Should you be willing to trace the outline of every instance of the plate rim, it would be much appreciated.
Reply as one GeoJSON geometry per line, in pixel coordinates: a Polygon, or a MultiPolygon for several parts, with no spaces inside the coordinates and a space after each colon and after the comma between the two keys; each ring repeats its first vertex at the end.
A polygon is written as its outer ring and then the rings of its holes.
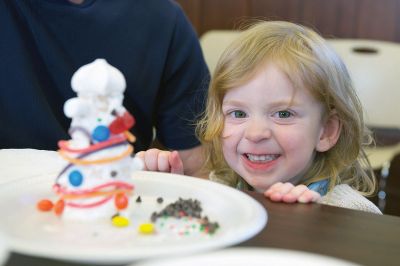
{"type": "MultiPolygon", "coordinates": [[[[71,250],[63,250],[51,248],[44,244],[34,245],[27,239],[9,236],[9,234],[2,229],[0,223],[0,232],[3,232],[7,237],[10,250],[17,253],[24,254],[37,257],[37,256],[68,261],[90,263],[106,264],[109,263],[130,263],[137,260],[154,258],[160,256],[165,257],[182,252],[186,254],[192,254],[232,246],[247,240],[255,236],[267,225],[268,219],[268,213],[265,207],[259,202],[247,194],[241,191],[231,187],[208,180],[190,176],[167,173],[148,171],[136,171],[133,175],[133,179],[138,178],[147,179],[145,178],[162,179],[168,178],[174,182],[181,181],[188,185],[193,184],[197,186],[211,187],[224,192],[246,200],[253,208],[256,216],[248,230],[238,237],[232,237],[231,235],[223,236],[215,241],[211,241],[196,243],[186,246],[183,250],[181,246],[170,248],[163,252],[158,251],[157,255],[150,255],[151,251],[146,248],[146,252],[142,249],[138,252],[128,253],[125,249],[117,251],[98,252],[99,248],[87,253],[78,253],[79,259],[75,259],[77,252],[71,250]],[[92,257],[95,252],[96,256],[92,257]]],[[[41,174],[33,177],[21,178],[17,180],[3,184],[0,188],[0,192],[10,186],[17,186],[22,183],[35,181],[44,183],[53,181],[55,179],[49,174],[41,174]]]]}
{"type": "MultiPolygon", "coordinates": [[[[182,263],[183,262],[187,263],[196,259],[213,259],[213,261],[218,262],[221,258],[229,256],[230,259],[240,258],[244,255],[247,255],[246,259],[250,263],[252,262],[248,260],[248,256],[260,255],[267,256],[277,256],[283,258],[287,255],[293,255],[301,259],[307,259],[318,260],[315,262],[330,263],[327,265],[344,266],[360,266],[355,262],[332,256],[323,254],[315,253],[307,251],[274,247],[263,247],[259,246],[255,247],[245,246],[235,246],[217,250],[206,253],[190,254],[179,257],[161,258],[153,259],[155,260],[142,261],[132,264],[126,266],[154,266],[158,265],[163,266],[167,266],[174,262],[182,263]]],[[[283,260],[283,264],[287,265],[283,260]]]]}

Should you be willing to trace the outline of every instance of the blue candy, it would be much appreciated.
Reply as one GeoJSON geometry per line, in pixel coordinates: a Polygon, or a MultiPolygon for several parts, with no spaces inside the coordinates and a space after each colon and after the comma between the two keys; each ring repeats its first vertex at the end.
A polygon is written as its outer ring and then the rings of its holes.
{"type": "Polygon", "coordinates": [[[76,187],[81,185],[83,181],[83,176],[81,172],[77,170],[76,170],[69,172],[69,180],[70,184],[76,187]]]}
{"type": "Polygon", "coordinates": [[[100,125],[95,128],[92,134],[93,141],[94,140],[99,142],[106,141],[110,136],[110,131],[107,126],[100,125]]]}

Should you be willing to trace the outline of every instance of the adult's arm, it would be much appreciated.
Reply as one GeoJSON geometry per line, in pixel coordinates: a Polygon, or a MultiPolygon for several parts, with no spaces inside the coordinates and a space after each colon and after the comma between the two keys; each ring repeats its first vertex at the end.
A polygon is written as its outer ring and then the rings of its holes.
{"type": "Polygon", "coordinates": [[[177,150],[183,162],[185,175],[200,176],[207,175],[201,171],[203,161],[202,149],[199,141],[195,135],[195,125],[196,121],[204,110],[206,97],[210,75],[202,53],[198,38],[193,28],[181,9],[176,6],[176,21],[174,31],[171,39],[167,62],[162,81],[162,92],[159,101],[156,123],[157,138],[159,142],[169,150],[177,150]]]}

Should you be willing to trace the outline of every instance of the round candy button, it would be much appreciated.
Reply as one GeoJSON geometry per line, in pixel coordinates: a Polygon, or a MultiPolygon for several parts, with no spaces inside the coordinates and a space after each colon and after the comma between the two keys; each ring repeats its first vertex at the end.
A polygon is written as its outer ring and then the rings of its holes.
{"type": "Polygon", "coordinates": [[[130,224],[129,219],[126,218],[121,216],[116,216],[112,218],[112,224],[116,227],[125,227],[129,225],[130,224]]]}
{"type": "Polygon", "coordinates": [[[69,175],[69,180],[70,184],[76,187],[81,185],[83,181],[83,176],[80,171],[76,170],[72,171],[71,171],[69,175]]]}
{"type": "Polygon", "coordinates": [[[139,225],[138,230],[141,234],[153,234],[155,230],[154,225],[155,224],[149,223],[143,223],[139,225]]]}
{"type": "Polygon", "coordinates": [[[102,125],[98,126],[93,130],[92,137],[94,140],[99,142],[106,141],[110,136],[110,130],[105,126],[102,125]]]}

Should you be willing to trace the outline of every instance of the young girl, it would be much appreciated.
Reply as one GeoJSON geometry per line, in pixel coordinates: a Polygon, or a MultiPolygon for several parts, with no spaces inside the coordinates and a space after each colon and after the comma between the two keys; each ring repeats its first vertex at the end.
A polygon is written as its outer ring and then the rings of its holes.
{"type": "MultiPolygon", "coordinates": [[[[363,111],[345,66],[336,54],[318,34],[308,28],[291,23],[275,21],[277,22],[259,22],[243,32],[223,53],[214,72],[209,91],[206,113],[198,125],[198,133],[205,149],[207,167],[211,172],[209,179],[239,188],[252,188],[274,201],[293,202],[317,202],[378,213],[379,209],[361,195],[371,195],[375,189],[375,181],[373,173],[363,149],[372,139],[363,121],[363,111]]],[[[151,151],[145,161],[155,161],[156,154],[165,154],[159,157],[158,162],[169,161],[169,166],[159,170],[176,169],[174,161],[177,161],[174,153],[151,151]]]]}

